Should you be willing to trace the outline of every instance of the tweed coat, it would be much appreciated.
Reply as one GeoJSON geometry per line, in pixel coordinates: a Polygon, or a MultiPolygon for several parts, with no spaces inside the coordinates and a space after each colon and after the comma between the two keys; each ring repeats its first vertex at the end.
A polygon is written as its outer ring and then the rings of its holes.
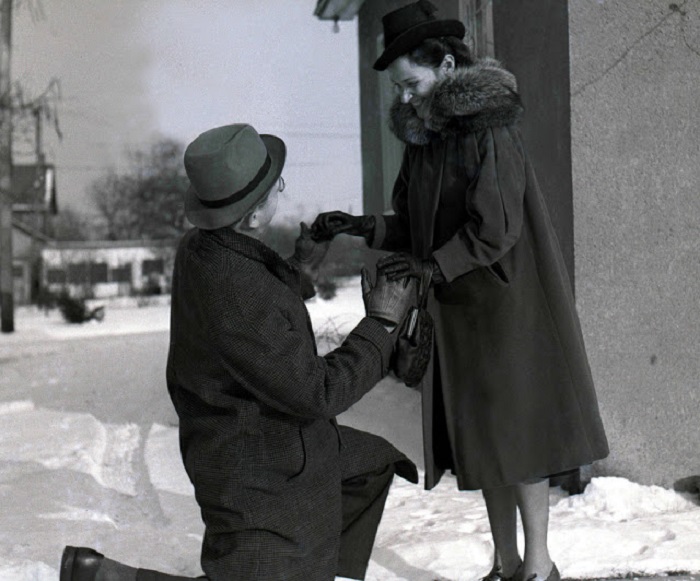
{"type": "Polygon", "coordinates": [[[173,280],[170,347],[167,366],[167,386],[179,417],[180,445],[184,466],[193,484],[205,527],[201,564],[209,579],[286,580],[325,580],[334,579],[341,522],[341,479],[396,465],[396,472],[417,483],[416,467],[383,438],[338,426],[333,417],[357,401],[387,373],[394,340],[379,322],[365,317],[337,350],[319,358],[309,317],[302,298],[299,272],[263,243],[227,228],[210,231],[194,229],[184,236],[177,251],[173,280]]]}
{"type": "Polygon", "coordinates": [[[492,59],[482,59],[438,84],[431,99],[429,128],[416,115],[411,104],[394,103],[391,113],[391,129],[406,144],[403,162],[393,190],[394,215],[377,217],[373,247],[393,251],[407,251],[423,259],[433,256],[447,281],[434,287],[429,306],[436,324],[433,366],[423,383],[424,440],[426,460],[426,489],[435,486],[446,468],[455,471],[459,489],[480,489],[504,486],[569,470],[607,456],[608,448],[567,271],[548,212],[516,126],[522,110],[514,76],[492,59]]]}

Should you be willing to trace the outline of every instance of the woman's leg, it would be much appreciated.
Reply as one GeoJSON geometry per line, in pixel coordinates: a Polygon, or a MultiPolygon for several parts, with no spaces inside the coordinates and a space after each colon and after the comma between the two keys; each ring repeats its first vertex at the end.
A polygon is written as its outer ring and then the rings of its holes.
{"type": "Polygon", "coordinates": [[[495,548],[494,555],[494,571],[500,566],[500,575],[505,578],[512,577],[521,562],[517,545],[517,515],[516,490],[514,486],[506,486],[482,491],[485,501],[495,548]]]}
{"type": "Polygon", "coordinates": [[[552,569],[553,564],[549,552],[547,542],[549,511],[549,479],[543,479],[533,483],[522,483],[515,486],[515,494],[522,521],[525,540],[523,579],[527,581],[533,574],[546,579],[552,569]]]}

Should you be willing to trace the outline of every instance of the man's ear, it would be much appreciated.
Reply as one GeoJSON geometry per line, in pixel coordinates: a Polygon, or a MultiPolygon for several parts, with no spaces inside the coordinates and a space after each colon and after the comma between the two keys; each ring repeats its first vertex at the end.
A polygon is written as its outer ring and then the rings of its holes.
{"type": "Polygon", "coordinates": [[[248,217],[248,223],[250,228],[252,229],[256,229],[260,226],[258,209],[256,208],[248,217]]]}
{"type": "Polygon", "coordinates": [[[258,217],[258,207],[256,207],[244,217],[241,221],[239,225],[240,229],[246,231],[252,230],[256,230],[260,225],[258,217]]]}

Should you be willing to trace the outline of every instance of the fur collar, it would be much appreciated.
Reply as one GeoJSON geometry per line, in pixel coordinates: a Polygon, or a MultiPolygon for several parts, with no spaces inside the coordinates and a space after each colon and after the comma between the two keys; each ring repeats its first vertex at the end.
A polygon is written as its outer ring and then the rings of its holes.
{"type": "Polygon", "coordinates": [[[483,130],[487,128],[513,124],[519,120],[523,110],[514,75],[502,67],[498,61],[484,57],[471,66],[457,68],[454,75],[440,82],[433,93],[429,106],[430,118],[428,127],[416,114],[412,105],[401,103],[398,96],[390,109],[390,129],[403,142],[415,145],[425,145],[437,136],[451,134],[466,134],[483,130]]]}

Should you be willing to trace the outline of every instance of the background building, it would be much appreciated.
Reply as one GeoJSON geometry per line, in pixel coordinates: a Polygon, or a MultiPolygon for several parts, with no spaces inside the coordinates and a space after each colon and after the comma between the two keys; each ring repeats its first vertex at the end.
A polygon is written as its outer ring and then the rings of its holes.
{"type": "Polygon", "coordinates": [[[49,239],[49,218],[57,213],[57,198],[54,166],[49,164],[14,164],[12,170],[12,204],[13,222],[12,241],[13,253],[13,284],[14,304],[24,305],[36,300],[40,289],[41,263],[41,250],[49,239]]]}
{"type": "Polygon", "coordinates": [[[161,294],[170,292],[171,278],[177,240],[157,240],[147,241],[137,240],[133,241],[76,241],[64,242],[50,241],[41,252],[43,270],[42,279],[44,285],[52,294],[67,290],[71,296],[89,298],[104,298],[137,294],[161,294]]]}
{"type": "Polygon", "coordinates": [[[13,299],[15,305],[24,305],[29,304],[37,299],[40,290],[41,272],[41,251],[50,239],[41,232],[35,230],[18,220],[13,220],[12,227],[13,262],[13,299]]]}

